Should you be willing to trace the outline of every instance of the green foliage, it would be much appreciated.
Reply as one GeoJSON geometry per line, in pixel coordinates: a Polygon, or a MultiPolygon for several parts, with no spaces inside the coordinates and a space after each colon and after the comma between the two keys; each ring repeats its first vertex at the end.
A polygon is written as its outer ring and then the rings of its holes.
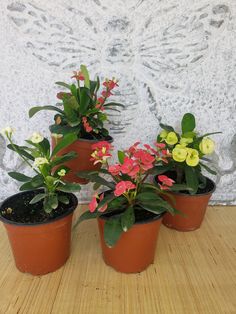
{"type": "Polygon", "coordinates": [[[109,96],[112,89],[118,85],[111,80],[111,82],[115,84],[105,86],[104,89],[105,95],[97,95],[100,88],[100,81],[98,76],[94,81],[90,79],[88,71],[85,65],[81,65],[79,74],[74,76],[77,81],[77,86],[73,83],[69,84],[62,82],[56,82],[56,84],[69,90],[69,93],[63,91],[58,94],[58,98],[63,102],[54,106],[40,106],[34,107],[29,110],[29,118],[33,117],[38,112],[42,110],[47,110],[56,111],[54,118],[55,124],[51,125],[50,128],[51,132],[61,134],[75,133],[80,138],[95,138],[97,139],[104,138],[109,134],[108,130],[104,127],[104,122],[108,120],[108,114],[106,110],[111,110],[120,111],[116,108],[123,108],[124,106],[118,103],[112,102],[107,103],[107,99],[109,96]],[[84,79],[83,83],[81,83],[82,75],[84,79]],[[62,105],[62,109],[58,107],[62,105]],[[102,104],[100,102],[102,98],[102,104]]]}
{"type": "Polygon", "coordinates": [[[74,192],[80,190],[80,185],[75,183],[62,182],[63,176],[71,170],[68,167],[64,166],[63,163],[76,157],[78,155],[74,152],[70,152],[66,154],[58,156],[57,155],[63,149],[72,143],[77,139],[76,135],[71,133],[64,136],[55,147],[51,153],[49,141],[41,136],[40,134],[36,134],[36,141],[33,137],[29,140],[26,140],[27,146],[20,146],[14,143],[12,139],[12,134],[7,135],[9,142],[8,148],[16,152],[22,159],[35,173],[33,177],[17,172],[9,172],[9,176],[23,183],[20,187],[21,191],[33,190],[41,188],[45,191],[36,195],[30,202],[31,205],[43,200],[43,208],[45,212],[49,214],[58,207],[59,202],[64,204],[68,204],[69,200],[67,196],[62,194],[61,192],[74,192]],[[58,168],[55,170],[55,165],[58,168]]]}

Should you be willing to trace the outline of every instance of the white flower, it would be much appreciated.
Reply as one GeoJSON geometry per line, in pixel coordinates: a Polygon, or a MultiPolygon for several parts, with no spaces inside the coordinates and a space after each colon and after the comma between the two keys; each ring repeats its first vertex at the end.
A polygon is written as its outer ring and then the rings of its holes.
{"type": "Polygon", "coordinates": [[[40,133],[36,132],[34,132],[31,137],[30,140],[32,142],[35,144],[42,142],[44,138],[40,133]]]}
{"type": "Polygon", "coordinates": [[[2,135],[9,135],[9,136],[14,132],[13,128],[10,127],[6,127],[2,129],[1,132],[2,135]]]}
{"type": "Polygon", "coordinates": [[[64,136],[61,134],[53,133],[50,135],[56,139],[62,138],[64,136]]]}
{"type": "Polygon", "coordinates": [[[66,174],[66,170],[65,169],[61,169],[58,173],[59,176],[65,176],[66,174]]]}
{"type": "Polygon", "coordinates": [[[39,157],[35,158],[33,165],[34,167],[38,167],[44,164],[48,164],[49,163],[47,159],[43,157],[39,157]]]}

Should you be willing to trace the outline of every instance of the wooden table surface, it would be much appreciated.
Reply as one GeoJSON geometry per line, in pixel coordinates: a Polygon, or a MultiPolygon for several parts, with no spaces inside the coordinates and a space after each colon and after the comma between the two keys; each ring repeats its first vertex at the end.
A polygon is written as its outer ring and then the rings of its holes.
{"type": "Polygon", "coordinates": [[[208,208],[204,223],[198,231],[182,233],[161,226],[156,254],[155,263],[142,273],[128,275],[119,273],[104,264],[100,249],[96,221],[86,221],[74,230],[72,236],[72,249],[71,256],[66,265],[54,273],[39,277],[21,273],[15,268],[4,226],[0,227],[1,240],[0,245],[1,254],[0,265],[0,314],[13,313],[41,313],[70,314],[74,313],[87,314],[118,314],[129,313],[133,314],[178,313],[214,313],[236,313],[236,207],[222,207],[216,206],[208,208]]]}

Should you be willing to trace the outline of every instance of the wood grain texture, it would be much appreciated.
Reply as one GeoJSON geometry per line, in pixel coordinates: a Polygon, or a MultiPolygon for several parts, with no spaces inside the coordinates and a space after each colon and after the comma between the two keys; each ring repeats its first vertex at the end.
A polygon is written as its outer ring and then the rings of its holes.
{"type": "MultiPolygon", "coordinates": [[[[127,275],[118,273],[111,268],[105,265],[102,259],[99,243],[96,221],[88,221],[73,230],[72,247],[72,253],[66,265],[55,273],[39,277],[34,277],[28,274],[22,274],[15,268],[4,226],[0,227],[1,240],[0,245],[1,254],[0,265],[0,314],[11,313],[70,314],[74,313],[87,314],[118,314],[129,313],[133,314],[178,313],[236,313],[236,207],[208,207],[205,220],[200,230],[192,232],[183,233],[168,229],[162,225],[156,255],[155,263],[142,273],[127,275]]],[[[78,208],[77,215],[82,209],[78,208]]]]}

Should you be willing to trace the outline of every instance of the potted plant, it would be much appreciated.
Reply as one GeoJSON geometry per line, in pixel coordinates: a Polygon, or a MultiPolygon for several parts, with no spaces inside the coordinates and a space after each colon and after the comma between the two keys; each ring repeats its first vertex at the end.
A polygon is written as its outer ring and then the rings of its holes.
{"type": "Polygon", "coordinates": [[[7,231],[15,260],[16,267],[22,272],[26,272],[35,275],[42,275],[54,271],[63,265],[69,257],[70,252],[71,228],[72,216],[78,202],[76,197],[71,192],[80,190],[80,185],[76,183],[66,183],[61,180],[70,169],[62,164],[75,157],[77,153],[71,152],[64,155],[58,156],[59,151],[77,139],[77,136],[73,134],[67,134],[51,152],[49,141],[38,133],[34,133],[30,139],[26,141],[27,145],[19,146],[13,142],[12,129],[9,127],[3,130],[3,134],[5,134],[10,143],[7,147],[16,152],[27,165],[32,169],[35,174],[30,176],[17,172],[8,172],[11,177],[21,182],[20,192],[6,199],[0,206],[0,219],[3,223],[7,231]]]}
{"type": "Polygon", "coordinates": [[[118,163],[109,165],[108,160],[111,156],[110,152],[112,148],[111,144],[103,141],[93,146],[94,150],[92,157],[93,163],[100,163],[104,166],[98,171],[85,172],[78,174],[84,177],[95,183],[95,190],[101,185],[108,189],[105,193],[95,194],[89,205],[89,210],[84,213],[80,216],[79,222],[92,218],[98,218],[98,223],[104,262],[118,271],[126,273],[140,272],[146,268],[154,261],[155,251],[159,229],[163,215],[166,211],[175,214],[175,209],[159,196],[166,194],[166,190],[171,188],[174,181],[166,177],[166,182],[158,187],[145,181],[150,173],[151,175],[156,159],[159,158],[157,150],[145,144],[143,148],[139,148],[139,143],[136,143],[125,151],[118,151],[118,163]],[[109,176],[111,180],[103,178],[102,174],[109,176]]]}
{"type": "Polygon", "coordinates": [[[31,117],[40,110],[51,110],[56,111],[54,118],[55,123],[49,127],[52,134],[52,141],[53,147],[65,134],[72,133],[76,133],[78,138],[74,143],[66,147],[61,153],[66,153],[72,151],[77,152],[79,160],[76,158],[66,163],[71,170],[64,179],[71,182],[78,182],[82,184],[88,183],[86,179],[79,178],[75,173],[85,170],[95,170],[99,168],[99,164],[95,165],[89,160],[92,152],[91,145],[99,141],[104,140],[112,142],[111,138],[108,131],[104,126],[104,122],[108,120],[107,112],[110,110],[117,111],[117,107],[123,107],[123,105],[107,101],[112,94],[113,89],[118,86],[117,82],[114,78],[110,80],[106,79],[102,84],[104,88],[99,96],[100,82],[99,76],[95,81],[90,80],[89,74],[85,66],[81,64],[80,71],[74,73],[72,78],[76,80],[76,84],[67,84],[63,82],[56,82],[56,84],[69,90],[69,92],[59,92],[56,97],[63,101],[55,106],[42,106],[30,108],[29,115],[31,117]]]}
{"type": "MultiPolygon", "coordinates": [[[[195,119],[194,115],[190,113],[185,113],[181,122],[181,133],[176,132],[172,126],[160,124],[161,128],[163,129],[157,138],[157,144],[166,157],[160,161],[156,167],[156,173],[160,174],[165,173],[177,182],[177,184],[185,184],[189,189],[185,191],[177,192],[171,192],[172,197],[168,200],[171,204],[175,204],[175,208],[183,214],[181,215],[172,216],[167,213],[163,219],[163,223],[168,227],[176,229],[180,231],[190,231],[199,228],[203,220],[209,200],[215,189],[215,183],[203,174],[203,169],[214,175],[217,173],[206,164],[212,161],[207,157],[214,152],[215,144],[213,140],[208,136],[222,132],[207,133],[201,136],[195,129],[195,119]]],[[[160,177],[156,177],[155,180],[157,184],[161,183],[160,177]]]]}

